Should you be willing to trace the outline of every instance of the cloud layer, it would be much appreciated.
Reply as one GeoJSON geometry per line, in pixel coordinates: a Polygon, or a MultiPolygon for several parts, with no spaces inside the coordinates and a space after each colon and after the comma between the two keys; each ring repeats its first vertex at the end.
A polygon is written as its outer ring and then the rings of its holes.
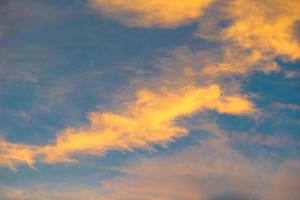
{"type": "Polygon", "coordinates": [[[299,196],[299,178],[300,160],[288,160],[281,164],[277,165],[271,162],[246,157],[230,146],[228,142],[227,133],[223,131],[214,123],[201,124],[204,129],[212,134],[209,139],[201,141],[200,145],[188,148],[169,156],[160,156],[150,159],[143,159],[122,169],[125,175],[111,180],[105,181],[102,186],[103,192],[108,194],[105,199],[126,200],[136,200],[140,199],[151,200],[155,199],[172,200],[244,200],[244,199],[259,200],[284,199],[297,200],[299,196]]]}
{"type": "Polygon", "coordinates": [[[143,160],[136,164],[123,170],[127,175],[108,181],[103,184],[105,191],[110,191],[110,196],[106,199],[129,200],[135,200],[140,199],[151,200],[155,199],[174,200],[213,200],[218,199],[222,200],[229,199],[245,199],[249,198],[256,199],[257,184],[260,183],[263,172],[254,164],[229,147],[221,141],[213,140],[204,142],[199,146],[191,147],[175,155],[167,157],[159,157],[151,160],[143,160]]]}
{"type": "Polygon", "coordinates": [[[51,184],[50,185],[18,187],[0,186],[0,197],[6,200],[57,199],[68,200],[72,199],[81,200],[85,199],[102,200],[154,200],[158,199],[167,200],[246,200],[280,200],[284,199],[297,200],[299,196],[300,164],[300,160],[287,160],[281,164],[277,164],[263,160],[246,157],[230,146],[228,142],[227,133],[218,128],[214,123],[204,123],[202,127],[207,131],[211,133],[208,139],[202,140],[200,144],[190,147],[166,156],[157,156],[150,158],[143,158],[119,168],[123,175],[115,178],[106,180],[98,187],[94,187],[72,184],[67,185],[63,184],[58,187],[51,184]]]}

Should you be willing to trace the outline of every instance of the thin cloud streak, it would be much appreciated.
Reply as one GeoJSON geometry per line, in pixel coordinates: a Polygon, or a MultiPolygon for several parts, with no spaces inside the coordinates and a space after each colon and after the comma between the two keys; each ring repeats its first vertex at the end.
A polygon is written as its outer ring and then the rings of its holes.
{"type": "Polygon", "coordinates": [[[89,2],[92,8],[98,10],[105,15],[120,22],[129,26],[145,28],[150,28],[156,26],[166,28],[171,28],[175,27],[195,21],[202,16],[204,11],[214,0],[195,0],[191,1],[173,0],[166,0],[162,1],[158,0],[146,0],[142,1],[128,0],[119,0],[115,1],[103,0],[90,0],[89,2]]]}
{"type": "Polygon", "coordinates": [[[137,94],[137,99],[118,114],[114,113],[101,113],[95,112],[89,114],[89,124],[81,127],[75,128],[71,127],[66,129],[57,135],[55,143],[44,146],[38,147],[36,151],[30,149],[31,146],[27,146],[3,142],[3,144],[10,144],[2,146],[1,159],[2,165],[13,168],[18,164],[22,162],[32,165],[37,154],[39,159],[46,163],[65,162],[73,162],[72,155],[80,154],[91,155],[103,155],[106,151],[115,149],[130,151],[136,148],[147,148],[154,144],[164,144],[174,139],[188,134],[188,130],[175,124],[176,120],[181,117],[187,117],[205,110],[215,110],[216,112],[237,115],[245,115],[257,112],[254,106],[247,98],[240,96],[224,96],[219,85],[212,85],[207,87],[188,87],[172,91],[166,91],[162,93],[156,93],[146,90],[140,90],[137,94]],[[23,154],[26,149],[26,157],[18,156],[23,154]],[[15,148],[10,152],[11,146],[15,148]]]}

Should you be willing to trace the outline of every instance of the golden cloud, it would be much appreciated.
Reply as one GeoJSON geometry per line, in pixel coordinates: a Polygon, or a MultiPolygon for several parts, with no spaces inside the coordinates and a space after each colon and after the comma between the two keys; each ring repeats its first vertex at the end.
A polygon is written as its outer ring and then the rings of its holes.
{"type": "Polygon", "coordinates": [[[26,163],[27,165],[32,167],[35,161],[35,159],[38,154],[37,150],[39,149],[35,146],[26,144],[18,144],[10,143],[4,140],[5,139],[0,139],[0,166],[5,166],[10,168],[14,170],[16,170],[15,166],[22,163],[26,163]]]}
{"type": "Polygon", "coordinates": [[[89,114],[89,124],[85,126],[75,128],[71,127],[66,129],[56,136],[55,143],[39,147],[20,144],[13,144],[2,141],[0,162],[2,166],[7,166],[13,168],[16,164],[25,163],[32,166],[35,157],[47,163],[64,162],[68,162],[75,161],[73,155],[102,155],[109,150],[120,150],[129,151],[138,148],[147,148],[154,144],[164,144],[176,138],[181,137],[187,134],[188,130],[175,124],[176,120],[181,117],[187,117],[204,110],[210,109],[222,113],[233,114],[237,115],[255,112],[254,105],[244,97],[240,96],[224,96],[219,85],[211,85],[207,87],[187,87],[176,90],[168,90],[158,93],[153,92],[146,90],[140,90],[137,94],[137,99],[126,107],[124,110],[118,113],[106,113],[94,112],[89,114]]]}
{"type": "Polygon", "coordinates": [[[162,144],[176,138],[181,137],[187,134],[189,131],[176,125],[175,121],[179,118],[188,116],[205,109],[211,109],[221,113],[236,114],[247,114],[255,111],[253,104],[243,97],[235,96],[226,97],[222,95],[222,91],[218,85],[212,85],[206,88],[190,87],[184,88],[178,91],[167,91],[161,94],[150,92],[152,91],[142,90],[137,93],[137,100],[128,106],[121,114],[107,113],[91,113],[89,116],[89,125],[81,128],[69,128],[57,136],[55,144],[46,146],[43,150],[46,156],[44,161],[49,162],[73,161],[70,157],[72,154],[79,153],[95,155],[104,153],[108,150],[114,149],[123,150],[131,150],[135,148],[146,148],[153,144],[162,144]]]}
{"type": "Polygon", "coordinates": [[[207,50],[196,50],[186,47],[180,47],[174,50],[170,51],[169,55],[159,60],[158,65],[161,68],[166,71],[168,77],[164,80],[169,80],[174,86],[174,79],[179,85],[191,83],[191,82],[196,83],[200,80],[203,82],[219,82],[220,77],[235,75],[240,75],[244,76],[250,74],[254,71],[260,71],[266,74],[280,70],[280,66],[271,57],[264,55],[264,53],[258,50],[249,50],[230,44],[231,45],[220,48],[207,50]]]}
{"type": "Polygon", "coordinates": [[[280,68],[273,60],[273,59],[268,56],[264,55],[261,51],[257,50],[246,51],[236,46],[230,46],[223,49],[224,53],[222,61],[217,62],[213,60],[202,68],[201,71],[204,75],[208,75],[212,77],[218,77],[226,75],[238,74],[242,75],[246,75],[254,71],[261,71],[267,74],[268,73],[281,70],[280,68]]]}
{"type": "Polygon", "coordinates": [[[264,1],[256,0],[239,0],[235,1],[230,1],[225,9],[228,17],[233,20],[233,24],[226,28],[223,34],[224,39],[232,40],[242,47],[260,51],[265,53],[265,55],[271,54],[277,56],[285,56],[292,60],[300,58],[300,45],[297,39],[295,29],[296,24],[300,19],[300,14],[299,10],[300,6],[300,1],[296,0],[268,0],[264,1]]]}
{"type": "MultiPolygon", "coordinates": [[[[234,1],[228,1],[214,4],[208,12],[206,16],[202,18],[199,24],[199,28],[196,35],[203,39],[214,41],[223,42],[222,52],[219,53],[223,59],[218,59],[218,55],[214,54],[209,62],[205,64],[201,70],[203,74],[218,78],[221,76],[234,74],[247,75],[253,71],[260,71],[267,73],[280,70],[280,66],[274,60],[279,57],[286,61],[293,61],[300,58],[300,45],[299,34],[300,14],[299,10],[300,4],[299,0],[292,0],[288,1],[282,0],[267,0],[263,1],[257,0],[236,0],[234,1]]],[[[295,76],[293,72],[289,76],[295,76]]]]}
{"type": "Polygon", "coordinates": [[[100,11],[105,15],[127,25],[137,27],[142,27],[146,28],[154,26],[165,27],[175,27],[187,23],[194,21],[202,15],[205,8],[213,2],[213,0],[192,0],[194,1],[186,0],[145,0],[141,1],[133,0],[89,0],[92,7],[100,11]]]}

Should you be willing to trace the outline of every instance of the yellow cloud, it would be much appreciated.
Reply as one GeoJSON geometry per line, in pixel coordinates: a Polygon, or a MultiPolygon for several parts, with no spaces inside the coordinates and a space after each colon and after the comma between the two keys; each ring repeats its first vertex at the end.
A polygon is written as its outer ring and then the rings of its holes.
{"type": "Polygon", "coordinates": [[[36,156],[37,156],[37,147],[36,147],[32,145],[22,144],[18,144],[10,143],[4,140],[5,139],[0,139],[0,166],[3,166],[8,167],[14,170],[16,170],[15,166],[18,164],[25,163],[30,166],[32,167],[36,156]]]}
{"type": "Polygon", "coordinates": [[[175,27],[195,20],[200,17],[203,13],[203,11],[213,0],[157,0],[145,0],[141,1],[135,0],[89,0],[92,7],[99,10],[107,16],[123,23],[130,26],[139,27],[143,27],[145,28],[154,26],[167,27],[175,27]]]}
{"type": "Polygon", "coordinates": [[[249,112],[254,112],[255,110],[252,103],[245,99],[245,98],[237,96],[233,96],[231,97],[226,97],[220,100],[209,106],[210,108],[214,109],[219,112],[222,113],[235,114],[239,114],[249,112]]]}
{"type": "Polygon", "coordinates": [[[280,67],[275,63],[272,57],[266,55],[259,50],[254,50],[247,51],[234,45],[224,48],[223,60],[219,62],[212,60],[212,63],[209,63],[202,68],[201,71],[204,75],[206,75],[218,77],[218,76],[236,74],[246,75],[254,71],[261,71],[265,73],[269,73],[275,71],[279,71],[280,67]]]}
{"type": "Polygon", "coordinates": [[[234,41],[242,47],[261,51],[265,53],[265,55],[271,54],[277,56],[286,56],[292,60],[300,58],[300,45],[295,35],[295,25],[300,19],[300,11],[299,13],[300,4],[300,0],[268,0],[264,1],[256,0],[239,0],[235,1],[231,1],[227,4],[226,11],[230,18],[234,20],[233,24],[226,29],[223,34],[224,39],[229,39],[234,41]]]}
{"type": "Polygon", "coordinates": [[[222,113],[233,114],[237,115],[242,114],[247,114],[255,111],[253,104],[243,97],[239,96],[224,96],[219,85],[211,85],[207,87],[199,87],[193,86],[176,89],[164,90],[160,92],[154,92],[147,90],[141,90],[137,92],[137,99],[120,112],[116,113],[106,113],[94,112],[89,114],[89,122],[86,126],[68,128],[58,134],[54,144],[49,144],[45,146],[37,146],[21,144],[13,144],[1,139],[0,165],[9,167],[15,169],[16,165],[25,163],[32,166],[37,159],[41,161],[49,163],[62,162],[70,162],[75,161],[74,156],[83,155],[103,155],[106,151],[115,149],[116,150],[129,151],[138,148],[147,148],[154,144],[164,144],[176,138],[181,137],[187,134],[188,130],[176,124],[176,120],[181,117],[187,117],[204,110],[210,109],[222,113]]]}
{"type": "Polygon", "coordinates": [[[137,93],[137,100],[128,106],[121,114],[107,113],[91,113],[89,117],[89,125],[84,127],[67,129],[57,136],[55,144],[44,147],[45,161],[48,162],[72,161],[72,154],[88,154],[93,155],[102,154],[111,149],[126,150],[131,150],[135,148],[146,148],[153,143],[160,144],[167,142],[175,138],[181,137],[187,134],[187,130],[176,125],[175,122],[177,118],[188,116],[205,109],[212,109],[222,113],[235,114],[245,114],[255,111],[254,106],[246,99],[242,97],[223,97],[221,89],[218,85],[212,85],[205,88],[189,87],[174,91],[167,91],[161,94],[145,90],[142,90],[137,93]]]}
{"type": "Polygon", "coordinates": [[[171,51],[170,56],[159,59],[158,65],[165,71],[167,76],[164,80],[169,80],[169,85],[183,85],[191,83],[195,83],[206,80],[210,82],[216,82],[221,76],[228,76],[236,74],[241,75],[247,75],[255,71],[260,71],[267,74],[271,72],[278,71],[280,70],[280,66],[273,60],[273,57],[267,56],[262,52],[258,50],[249,50],[239,47],[236,45],[231,44],[229,45],[217,50],[213,49],[209,51],[205,50],[196,50],[186,47],[181,47],[171,51]]]}

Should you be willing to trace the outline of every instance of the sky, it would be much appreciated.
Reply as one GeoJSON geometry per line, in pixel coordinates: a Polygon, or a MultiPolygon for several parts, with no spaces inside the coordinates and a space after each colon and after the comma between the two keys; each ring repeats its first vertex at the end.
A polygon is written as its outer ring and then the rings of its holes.
{"type": "Polygon", "coordinates": [[[299,200],[300,193],[300,0],[74,0],[0,0],[0,200],[233,200],[299,200]]]}

